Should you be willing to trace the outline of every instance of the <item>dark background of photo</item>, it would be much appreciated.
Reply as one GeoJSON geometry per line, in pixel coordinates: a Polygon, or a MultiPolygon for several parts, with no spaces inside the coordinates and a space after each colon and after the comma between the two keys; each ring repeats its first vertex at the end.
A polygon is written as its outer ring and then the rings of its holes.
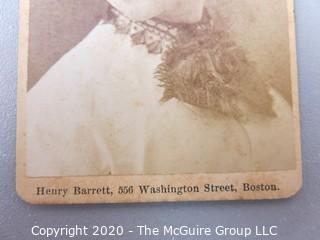
{"type": "MultiPolygon", "coordinates": [[[[33,206],[23,202],[15,193],[15,150],[16,116],[17,65],[18,43],[18,0],[1,0],[0,11],[0,164],[0,240],[31,240],[38,239],[31,235],[30,229],[34,225],[57,227],[67,225],[116,225],[120,224],[130,228],[139,224],[148,224],[156,227],[164,224],[181,225],[204,225],[209,226],[224,225],[241,227],[246,226],[253,226],[262,224],[279,226],[279,237],[264,239],[298,240],[314,240],[319,238],[320,230],[320,185],[320,123],[320,34],[317,27],[320,22],[320,2],[316,0],[296,0],[296,6],[298,45],[298,54],[300,85],[300,101],[301,109],[304,186],[300,193],[291,199],[268,201],[207,202],[143,204],[92,205],[62,206],[33,206]]],[[[161,238],[140,238],[134,234],[119,238],[124,240],[147,239],[163,239],[161,238]]],[[[209,238],[190,237],[185,239],[205,239],[209,238]]],[[[261,239],[260,237],[246,239],[261,239]]],[[[227,237],[222,239],[236,239],[227,237]]]]}

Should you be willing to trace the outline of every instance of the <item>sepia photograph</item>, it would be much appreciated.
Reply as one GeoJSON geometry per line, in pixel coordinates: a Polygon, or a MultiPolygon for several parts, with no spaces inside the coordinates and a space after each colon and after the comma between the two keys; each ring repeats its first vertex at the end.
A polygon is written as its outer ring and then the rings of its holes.
{"type": "Polygon", "coordinates": [[[264,173],[299,170],[299,132],[294,29],[292,1],[282,0],[255,1],[243,0],[70,0],[63,1],[45,0],[29,0],[24,12],[29,20],[24,22],[26,41],[22,40],[25,68],[20,92],[23,96],[23,124],[22,157],[24,176],[28,178],[107,176],[157,176],[210,174],[214,176],[221,174],[264,173]]]}
{"type": "Polygon", "coordinates": [[[42,240],[46,239],[105,240],[194,240],[235,239],[316,240],[320,233],[320,120],[320,43],[320,31],[315,31],[316,23],[320,23],[320,0],[31,0],[0,0],[0,163],[0,240],[42,240]]]}

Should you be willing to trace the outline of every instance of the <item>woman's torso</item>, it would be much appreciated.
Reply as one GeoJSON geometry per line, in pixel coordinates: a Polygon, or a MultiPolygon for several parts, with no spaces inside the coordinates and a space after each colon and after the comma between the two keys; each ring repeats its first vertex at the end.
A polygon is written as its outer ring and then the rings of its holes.
{"type": "Polygon", "coordinates": [[[163,90],[154,74],[161,61],[161,54],[149,54],[145,45],[133,45],[131,39],[128,35],[116,33],[114,27],[109,24],[99,24],[83,41],[63,57],[40,81],[28,94],[28,164],[27,168],[30,175],[65,175],[138,174],[144,173],[157,174],[253,171],[261,169],[270,170],[286,166],[293,156],[293,149],[283,149],[291,144],[276,141],[278,136],[287,134],[290,142],[291,114],[289,106],[276,92],[271,89],[278,118],[258,121],[254,120],[242,123],[233,119],[219,118],[206,111],[173,99],[165,103],[160,102],[163,90]]]}

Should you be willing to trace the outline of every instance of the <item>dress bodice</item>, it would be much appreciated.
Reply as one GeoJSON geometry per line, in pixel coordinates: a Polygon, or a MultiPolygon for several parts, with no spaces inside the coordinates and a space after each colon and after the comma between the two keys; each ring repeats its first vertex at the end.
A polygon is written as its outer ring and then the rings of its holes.
{"type": "Polygon", "coordinates": [[[151,173],[155,174],[252,171],[262,169],[282,168],[293,157],[293,149],[284,149],[284,143],[275,143],[278,134],[287,135],[290,142],[291,114],[289,106],[275,91],[271,90],[274,98],[274,105],[278,117],[260,122],[241,123],[233,119],[217,118],[207,112],[174,99],[164,103],[160,102],[163,91],[154,75],[155,70],[161,61],[161,54],[150,54],[144,45],[132,45],[132,39],[127,35],[117,33],[113,25],[100,23],[86,38],[56,63],[28,93],[27,172],[32,176],[131,174],[151,173]]]}

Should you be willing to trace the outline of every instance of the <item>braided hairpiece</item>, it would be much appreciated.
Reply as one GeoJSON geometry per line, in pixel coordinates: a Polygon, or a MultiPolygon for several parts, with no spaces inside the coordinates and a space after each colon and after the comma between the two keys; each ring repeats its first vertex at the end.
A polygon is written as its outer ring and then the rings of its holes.
{"type": "Polygon", "coordinates": [[[247,120],[249,113],[261,116],[274,117],[273,104],[272,98],[269,92],[270,87],[267,83],[260,79],[256,79],[257,76],[254,63],[248,60],[245,50],[235,43],[225,29],[216,27],[209,14],[206,11],[203,18],[199,24],[183,24],[179,29],[177,38],[173,45],[164,53],[162,62],[158,67],[156,71],[156,76],[165,90],[161,101],[166,102],[173,98],[177,99],[188,104],[209,110],[218,116],[223,117],[232,117],[238,120],[247,120]]]}
{"type": "Polygon", "coordinates": [[[147,21],[135,22],[127,18],[111,6],[109,8],[107,22],[112,23],[116,28],[116,32],[130,35],[134,45],[144,44],[150,54],[162,54],[162,61],[155,71],[155,76],[160,82],[160,86],[165,89],[161,101],[166,102],[174,98],[182,102],[208,110],[220,117],[230,117],[240,120],[246,120],[249,113],[269,117],[275,117],[272,98],[269,92],[270,86],[261,79],[257,79],[257,73],[253,62],[249,61],[245,50],[239,46],[223,28],[213,20],[209,13],[205,9],[202,20],[194,24],[171,23],[155,18],[147,21]]]}

